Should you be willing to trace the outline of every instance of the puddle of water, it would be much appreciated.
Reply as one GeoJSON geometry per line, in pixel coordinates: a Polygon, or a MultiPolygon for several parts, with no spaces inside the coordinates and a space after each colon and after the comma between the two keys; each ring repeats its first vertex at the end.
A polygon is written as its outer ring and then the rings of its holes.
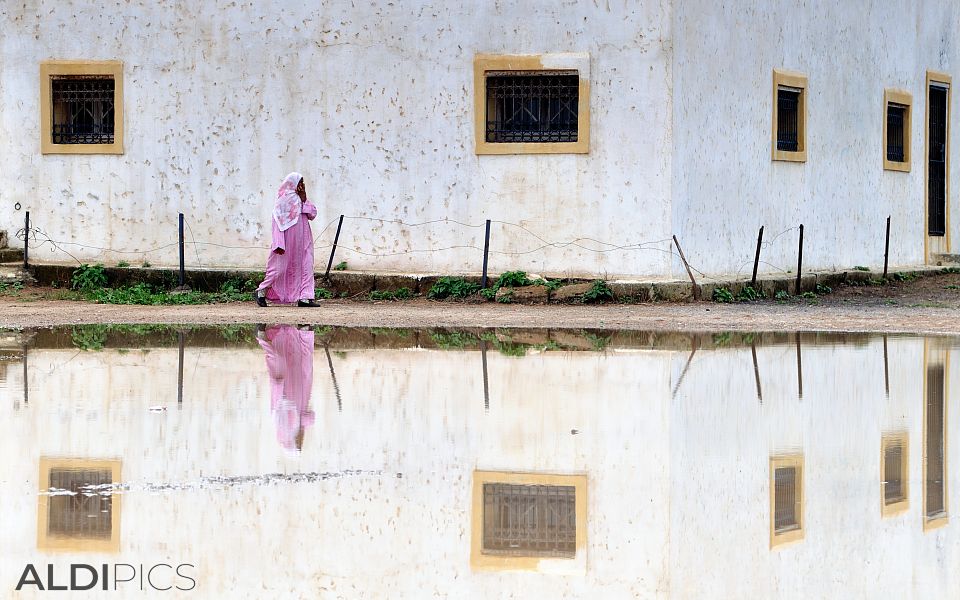
{"type": "Polygon", "coordinates": [[[661,598],[958,597],[960,582],[958,447],[957,339],[853,334],[704,334],[546,330],[367,330],[284,326],[209,328],[102,326],[0,332],[0,540],[0,589],[17,597],[45,597],[34,586],[12,591],[30,563],[47,584],[47,564],[60,584],[69,581],[70,564],[106,565],[110,585],[131,596],[153,587],[175,586],[164,597],[425,597],[478,597],[661,598]],[[137,581],[115,583],[130,575],[119,564],[137,565],[137,581]]]}

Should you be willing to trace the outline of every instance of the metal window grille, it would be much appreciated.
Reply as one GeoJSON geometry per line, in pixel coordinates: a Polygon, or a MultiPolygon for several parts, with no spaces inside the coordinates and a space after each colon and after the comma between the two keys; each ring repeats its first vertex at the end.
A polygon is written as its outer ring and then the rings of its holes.
{"type": "Polygon", "coordinates": [[[774,477],[775,483],[775,508],[774,531],[778,534],[797,529],[801,526],[798,517],[798,468],[792,467],[783,467],[775,469],[774,477]]]}
{"type": "Polygon", "coordinates": [[[926,481],[926,516],[931,519],[940,516],[945,513],[944,480],[944,365],[939,364],[927,366],[926,447],[925,477],[926,481]]]}
{"type": "Polygon", "coordinates": [[[928,234],[934,236],[943,236],[945,232],[945,188],[947,103],[947,90],[941,87],[931,86],[929,90],[929,150],[928,154],[929,164],[928,203],[928,234]]]}
{"type": "Polygon", "coordinates": [[[887,505],[899,502],[904,500],[903,479],[903,446],[899,441],[895,441],[884,447],[884,504],[887,505]]]}
{"type": "Polygon", "coordinates": [[[779,88],[777,96],[778,105],[777,110],[777,149],[783,151],[799,151],[799,115],[800,91],[795,89],[779,88]]]}
{"type": "Polygon", "coordinates": [[[578,138],[579,77],[576,71],[517,72],[488,72],[486,79],[486,141],[497,143],[515,143],[532,142],[543,143],[576,142],[578,138]]]}
{"type": "Polygon", "coordinates": [[[507,556],[559,557],[574,558],[576,549],[575,487],[571,486],[531,485],[519,485],[496,483],[486,483],[483,487],[483,524],[482,551],[486,554],[507,556]]]}
{"type": "Polygon", "coordinates": [[[52,115],[52,141],[56,144],[107,144],[114,143],[114,132],[115,80],[109,77],[91,76],[78,77],[55,77],[51,82],[53,110],[52,115]]]}
{"type": "Polygon", "coordinates": [[[895,162],[904,162],[905,158],[904,129],[907,106],[891,103],[887,107],[887,149],[886,147],[887,160],[895,162]]]}
{"type": "Polygon", "coordinates": [[[112,532],[112,497],[89,491],[88,486],[112,483],[112,475],[110,470],[86,470],[82,471],[62,469],[55,469],[50,471],[49,480],[50,487],[76,492],[75,495],[55,495],[49,497],[47,528],[48,535],[63,537],[89,539],[109,539],[112,532]]]}

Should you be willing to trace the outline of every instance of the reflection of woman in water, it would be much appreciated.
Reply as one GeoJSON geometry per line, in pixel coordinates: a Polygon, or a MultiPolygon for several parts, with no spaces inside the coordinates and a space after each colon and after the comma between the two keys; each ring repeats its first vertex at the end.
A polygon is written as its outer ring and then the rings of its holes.
{"type": "Polygon", "coordinates": [[[265,352],[266,362],[270,377],[271,395],[271,408],[277,429],[278,442],[286,449],[298,451],[302,449],[305,428],[313,424],[315,416],[310,407],[310,398],[312,389],[314,332],[305,326],[302,330],[290,325],[275,325],[257,333],[258,341],[265,352]]]}

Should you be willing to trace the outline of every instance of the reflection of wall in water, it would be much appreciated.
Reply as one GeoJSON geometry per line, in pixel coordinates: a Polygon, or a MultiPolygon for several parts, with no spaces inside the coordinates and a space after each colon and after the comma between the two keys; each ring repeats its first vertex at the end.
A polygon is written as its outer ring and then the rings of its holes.
{"type": "MultiPolygon", "coordinates": [[[[386,351],[354,350],[332,354],[342,401],[340,413],[330,378],[315,376],[312,404],[318,416],[299,457],[287,457],[276,442],[261,352],[186,348],[184,407],[176,410],[177,349],[153,349],[148,353],[31,351],[31,366],[45,374],[28,411],[10,413],[9,397],[0,397],[0,452],[25,455],[28,466],[11,464],[9,481],[30,481],[30,490],[0,498],[0,513],[22,515],[34,527],[37,459],[42,455],[124,456],[124,477],[132,482],[191,482],[204,475],[364,469],[380,473],[319,483],[124,495],[122,555],[133,560],[178,552],[177,560],[207,556],[206,584],[213,589],[257,588],[266,576],[331,585],[366,585],[372,594],[416,597],[428,588],[445,595],[500,595],[505,591],[585,598],[598,588],[612,597],[713,597],[722,588],[732,597],[779,597],[801,589],[810,597],[850,596],[874,597],[883,586],[892,596],[943,597],[958,584],[960,547],[951,526],[923,534],[921,501],[893,517],[881,518],[883,435],[904,431],[915,447],[904,455],[910,482],[922,476],[924,397],[923,341],[894,337],[889,340],[890,394],[885,396],[880,340],[857,346],[803,346],[803,399],[798,398],[795,347],[757,346],[763,403],[758,402],[751,349],[698,350],[674,399],[670,398],[688,355],[660,351],[548,352],[519,359],[488,353],[489,412],[484,409],[481,357],[479,352],[386,351]],[[589,479],[585,569],[575,576],[475,572],[470,565],[473,475],[478,469],[530,473],[586,473],[589,479]],[[802,540],[771,551],[771,457],[802,454],[802,540]],[[251,523],[244,531],[224,531],[223,522],[251,523]],[[149,413],[153,404],[167,404],[167,413],[149,413]],[[837,572],[861,574],[855,580],[835,578],[837,572]]],[[[12,523],[3,524],[19,554],[1,550],[0,577],[12,577],[3,565],[35,557],[33,535],[12,523]]],[[[958,431],[949,409],[944,423],[947,440],[958,431]]],[[[315,373],[328,372],[325,353],[317,352],[315,373]]],[[[956,406],[956,396],[947,385],[944,402],[956,406]]],[[[956,449],[947,444],[945,456],[956,463],[956,449]]],[[[956,370],[952,353],[946,357],[946,371],[956,370]]]]}

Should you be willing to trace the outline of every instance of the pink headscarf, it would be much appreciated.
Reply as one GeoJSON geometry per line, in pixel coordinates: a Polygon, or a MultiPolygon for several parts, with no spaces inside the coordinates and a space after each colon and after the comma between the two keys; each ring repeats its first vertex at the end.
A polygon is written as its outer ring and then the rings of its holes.
{"type": "Polygon", "coordinates": [[[302,210],[300,197],[296,192],[297,187],[303,178],[302,175],[296,172],[292,172],[285,178],[278,191],[273,216],[280,230],[285,231],[297,223],[302,210]]]}

